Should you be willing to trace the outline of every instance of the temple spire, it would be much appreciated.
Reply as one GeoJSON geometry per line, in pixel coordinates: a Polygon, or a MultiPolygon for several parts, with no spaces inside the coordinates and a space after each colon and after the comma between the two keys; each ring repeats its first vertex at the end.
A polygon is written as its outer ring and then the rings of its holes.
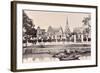
{"type": "Polygon", "coordinates": [[[66,24],[68,27],[68,18],[67,16],[66,24]]]}
{"type": "Polygon", "coordinates": [[[68,20],[68,17],[67,17],[65,29],[65,34],[71,33],[70,32],[68,20]]]}

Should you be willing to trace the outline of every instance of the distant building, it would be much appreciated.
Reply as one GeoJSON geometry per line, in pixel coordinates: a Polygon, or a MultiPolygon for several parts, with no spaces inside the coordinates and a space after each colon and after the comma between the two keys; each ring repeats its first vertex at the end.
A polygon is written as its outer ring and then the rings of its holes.
{"type": "Polygon", "coordinates": [[[43,39],[45,41],[63,41],[76,42],[87,42],[91,41],[91,29],[88,25],[84,25],[81,27],[77,27],[73,29],[73,32],[71,32],[69,26],[68,19],[67,17],[65,28],[65,30],[63,30],[63,28],[61,26],[57,28],[55,28],[51,26],[48,27],[47,31],[44,30],[46,29],[42,29],[39,27],[37,27],[37,39],[43,39]]]}
{"type": "Polygon", "coordinates": [[[45,30],[46,29],[42,29],[39,27],[37,27],[37,39],[43,39],[44,38],[46,33],[45,30]]]}
{"type": "Polygon", "coordinates": [[[68,20],[68,16],[67,18],[65,28],[63,40],[70,41],[71,37],[70,35],[71,33],[69,26],[68,20]]]}
{"type": "Polygon", "coordinates": [[[47,35],[48,39],[58,40],[62,39],[63,34],[63,30],[62,27],[56,28],[52,28],[54,27],[49,26],[47,31],[47,35]]]}
{"type": "Polygon", "coordinates": [[[69,28],[68,17],[67,19],[65,29],[64,33],[67,35],[67,34],[71,33],[70,29],[69,28]]]}
{"type": "Polygon", "coordinates": [[[76,33],[73,35],[77,35],[73,38],[76,38],[76,42],[87,42],[91,41],[91,32],[88,27],[89,26],[84,26],[82,27],[78,27],[73,29],[73,33],[76,33]]]}
{"type": "Polygon", "coordinates": [[[68,19],[67,19],[65,28],[64,32],[61,26],[57,28],[54,28],[50,26],[48,27],[47,34],[48,39],[51,39],[59,41],[69,39],[69,37],[68,39],[69,35],[71,32],[68,25],[68,19]]]}

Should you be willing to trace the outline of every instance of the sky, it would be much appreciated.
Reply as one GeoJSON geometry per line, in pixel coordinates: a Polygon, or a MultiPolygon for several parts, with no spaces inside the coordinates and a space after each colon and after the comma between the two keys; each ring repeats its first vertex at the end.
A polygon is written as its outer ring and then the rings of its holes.
{"type": "Polygon", "coordinates": [[[80,13],[76,12],[78,13],[66,12],[61,12],[47,11],[42,11],[28,10],[24,10],[24,11],[28,16],[31,20],[32,18],[33,23],[35,26],[36,29],[38,26],[42,29],[45,29],[47,32],[48,27],[51,26],[54,28],[59,28],[60,26],[64,29],[62,30],[65,30],[65,26],[66,26],[68,20],[68,25],[70,30],[73,31],[74,28],[81,27],[83,26],[82,19],[83,21],[84,17],[86,17],[90,15],[89,13],[80,13]]]}

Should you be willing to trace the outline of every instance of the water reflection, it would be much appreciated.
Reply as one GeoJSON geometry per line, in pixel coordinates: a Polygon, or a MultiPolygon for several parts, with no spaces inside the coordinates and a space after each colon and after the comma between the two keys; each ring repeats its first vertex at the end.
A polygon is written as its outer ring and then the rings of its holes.
{"type": "MultiPolygon", "coordinates": [[[[23,63],[27,63],[38,62],[47,62],[56,61],[60,61],[60,59],[55,57],[50,56],[52,55],[47,56],[46,54],[42,55],[38,55],[40,56],[36,55],[35,57],[35,55],[25,58],[23,58],[23,63]],[[45,55],[46,55],[46,56],[45,57],[45,55]],[[36,56],[37,56],[37,57],[36,58],[36,56]],[[43,56],[44,56],[44,57],[43,58],[43,56]]],[[[75,60],[88,60],[92,57],[90,56],[80,56],[79,59],[72,59],[75,60]]],[[[62,60],[64,61],[68,61],[68,59],[66,60],[62,60]]]]}
{"type": "Polygon", "coordinates": [[[43,62],[58,61],[62,61],[77,60],[86,60],[90,59],[91,55],[91,48],[89,47],[81,47],[83,46],[79,47],[73,47],[59,46],[53,46],[53,48],[50,47],[46,48],[38,48],[26,49],[25,53],[23,55],[23,63],[27,63],[38,62],[43,62]]]}

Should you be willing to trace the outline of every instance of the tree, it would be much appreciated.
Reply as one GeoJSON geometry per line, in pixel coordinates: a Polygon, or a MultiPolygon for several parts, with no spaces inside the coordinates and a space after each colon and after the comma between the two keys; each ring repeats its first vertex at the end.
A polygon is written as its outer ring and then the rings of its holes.
{"type": "Polygon", "coordinates": [[[90,33],[91,29],[91,27],[90,23],[91,17],[89,15],[88,17],[84,17],[83,21],[82,21],[84,24],[84,26],[88,26],[88,27],[84,29],[83,33],[90,33]]]}
{"type": "Polygon", "coordinates": [[[23,14],[23,34],[24,40],[23,40],[25,44],[26,42],[26,48],[27,46],[27,42],[31,40],[29,39],[32,38],[36,37],[37,33],[37,30],[34,28],[35,26],[32,21],[27,15],[24,11],[23,14]]]}

